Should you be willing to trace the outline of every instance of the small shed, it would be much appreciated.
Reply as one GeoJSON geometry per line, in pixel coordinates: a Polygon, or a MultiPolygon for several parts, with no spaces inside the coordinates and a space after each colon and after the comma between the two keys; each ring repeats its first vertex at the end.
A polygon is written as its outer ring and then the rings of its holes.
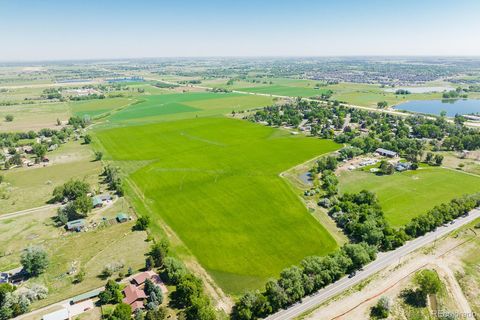
{"type": "Polygon", "coordinates": [[[92,198],[92,203],[94,208],[99,208],[103,206],[103,202],[101,197],[97,196],[96,196],[92,198]]]}
{"type": "Polygon", "coordinates": [[[103,290],[99,289],[91,291],[90,291],[76,296],[71,299],[70,302],[71,305],[78,303],[97,297],[103,290]]]}
{"type": "Polygon", "coordinates": [[[120,223],[125,222],[129,220],[129,216],[125,213],[118,213],[116,216],[116,220],[120,223]]]}
{"type": "Polygon", "coordinates": [[[77,219],[79,220],[75,220],[67,222],[66,226],[67,230],[72,231],[80,231],[84,228],[86,224],[86,220],[84,219],[77,219]]]}

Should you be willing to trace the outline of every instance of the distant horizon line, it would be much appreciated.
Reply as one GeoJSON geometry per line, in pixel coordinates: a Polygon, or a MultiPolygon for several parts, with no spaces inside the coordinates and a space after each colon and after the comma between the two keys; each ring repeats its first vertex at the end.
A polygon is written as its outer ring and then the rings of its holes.
{"type": "Polygon", "coordinates": [[[427,58],[476,59],[480,59],[480,54],[476,55],[431,55],[433,54],[403,55],[399,54],[395,55],[385,55],[381,54],[377,55],[372,55],[356,54],[354,55],[246,55],[236,56],[232,55],[206,56],[156,56],[134,57],[88,58],[59,58],[32,60],[28,59],[22,60],[18,60],[0,59],[0,64],[14,64],[41,63],[64,62],[84,62],[117,61],[134,60],[175,59],[194,59],[198,60],[205,59],[271,59],[284,59],[317,58],[321,58],[325,59],[332,58],[427,58]]]}

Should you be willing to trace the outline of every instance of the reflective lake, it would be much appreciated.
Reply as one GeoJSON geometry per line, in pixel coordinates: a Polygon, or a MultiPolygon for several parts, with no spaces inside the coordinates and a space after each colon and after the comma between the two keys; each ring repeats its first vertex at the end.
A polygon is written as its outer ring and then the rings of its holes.
{"type": "Polygon", "coordinates": [[[441,111],[446,111],[448,117],[453,117],[457,114],[463,115],[470,114],[480,114],[480,99],[459,99],[457,100],[435,100],[413,101],[408,102],[400,104],[394,107],[394,109],[399,110],[405,110],[407,111],[428,114],[440,115],[441,111]]]}
{"type": "Polygon", "coordinates": [[[407,90],[412,93],[421,93],[440,92],[452,90],[455,88],[445,86],[443,87],[438,86],[436,87],[398,87],[385,89],[384,91],[389,92],[395,92],[400,89],[407,90]]]}

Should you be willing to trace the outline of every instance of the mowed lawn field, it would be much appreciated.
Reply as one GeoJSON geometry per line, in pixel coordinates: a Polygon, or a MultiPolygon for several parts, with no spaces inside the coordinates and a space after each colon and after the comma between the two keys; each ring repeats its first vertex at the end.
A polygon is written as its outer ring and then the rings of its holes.
{"type": "Polygon", "coordinates": [[[335,249],[337,245],[332,237],[314,217],[310,215],[291,187],[279,175],[282,171],[318,155],[336,150],[340,146],[331,141],[292,135],[288,132],[235,119],[207,117],[99,130],[96,134],[97,141],[105,150],[107,159],[115,160],[117,164],[137,168],[128,176],[137,191],[145,197],[142,202],[149,210],[155,224],[152,230],[159,232],[162,221],[166,222],[222,288],[229,293],[238,294],[247,289],[260,288],[267,278],[277,275],[284,268],[310,255],[323,255],[335,249]]]}
{"type": "Polygon", "coordinates": [[[364,189],[376,193],[387,219],[392,225],[397,227],[406,224],[413,218],[419,215],[427,212],[435,206],[449,201],[465,194],[471,194],[480,191],[480,177],[439,167],[423,167],[415,171],[409,171],[401,173],[397,172],[390,176],[383,176],[364,171],[356,171],[342,172],[339,178],[339,190],[341,193],[350,192],[357,192],[364,189]]]}

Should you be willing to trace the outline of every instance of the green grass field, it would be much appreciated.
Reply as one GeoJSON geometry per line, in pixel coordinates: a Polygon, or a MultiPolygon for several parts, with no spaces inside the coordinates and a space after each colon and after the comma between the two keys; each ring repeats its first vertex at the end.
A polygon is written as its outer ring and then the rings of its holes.
{"type": "Polygon", "coordinates": [[[278,174],[291,167],[318,155],[336,150],[339,146],[330,141],[291,135],[287,132],[239,120],[223,118],[198,118],[147,125],[108,129],[97,132],[97,138],[106,151],[107,157],[126,167],[130,179],[135,185],[134,189],[142,194],[142,205],[147,206],[155,222],[154,231],[160,232],[162,220],[166,222],[224,290],[230,293],[240,293],[249,288],[259,288],[267,278],[277,275],[285,267],[298,262],[307,255],[325,254],[335,249],[336,244],[332,237],[308,212],[293,190],[278,174]]]}
{"type": "Polygon", "coordinates": [[[105,265],[114,262],[124,263],[123,274],[131,267],[134,271],[144,267],[145,258],[144,253],[148,251],[149,243],[145,241],[146,237],[146,232],[134,232],[130,230],[135,222],[128,222],[107,227],[80,233],[69,233],[56,238],[43,244],[50,256],[50,263],[45,273],[30,281],[38,282],[47,286],[49,290],[49,294],[46,299],[36,302],[33,307],[41,307],[66,298],[74,296],[104,285],[106,281],[99,277],[105,265]],[[66,274],[72,268],[83,268],[86,272],[85,279],[81,283],[72,285],[73,277],[66,274]]]}
{"type": "Polygon", "coordinates": [[[257,93],[277,95],[283,96],[298,97],[298,96],[303,97],[310,97],[320,95],[328,90],[324,89],[317,89],[305,87],[301,87],[280,85],[271,85],[273,86],[268,86],[245,88],[239,90],[243,91],[257,93]]]}
{"type": "Polygon", "coordinates": [[[447,202],[456,197],[480,191],[480,177],[474,176],[459,172],[437,167],[424,167],[415,171],[409,171],[401,173],[396,172],[393,176],[382,176],[363,171],[355,171],[343,172],[339,178],[339,189],[341,193],[348,192],[357,192],[365,189],[376,193],[388,221],[394,226],[401,226],[407,223],[413,218],[421,214],[425,213],[436,205],[447,202]]]}
{"type": "Polygon", "coordinates": [[[391,92],[387,92],[378,85],[369,84],[347,83],[341,83],[326,87],[334,92],[332,99],[346,102],[355,105],[376,108],[379,101],[387,101],[389,106],[397,105],[412,100],[420,100],[437,99],[441,98],[441,93],[417,93],[406,95],[396,95],[391,92]]]}
{"type": "Polygon", "coordinates": [[[70,111],[66,103],[45,103],[43,104],[30,104],[6,106],[0,107],[0,131],[12,132],[25,132],[31,130],[39,130],[43,128],[57,128],[57,118],[64,121],[67,120],[70,115],[70,111]],[[6,122],[4,117],[8,114],[13,115],[15,119],[11,122],[6,122]]]}
{"type": "Polygon", "coordinates": [[[195,118],[198,116],[203,116],[220,115],[232,112],[233,110],[238,111],[256,107],[261,107],[273,104],[273,100],[267,97],[249,96],[238,94],[213,93],[205,92],[199,92],[195,93],[181,93],[141,96],[139,101],[118,112],[114,113],[108,120],[114,123],[117,122],[146,122],[172,120],[187,118],[195,118]]]}
{"type": "Polygon", "coordinates": [[[90,183],[94,189],[98,187],[101,162],[92,162],[93,156],[93,152],[88,145],[82,145],[77,141],[72,141],[60,146],[60,148],[47,154],[51,162],[45,167],[41,166],[16,168],[3,172],[5,180],[0,186],[0,215],[6,213],[42,206],[51,198],[54,188],[73,178],[84,180],[90,183]]]}
{"type": "Polygon", "coordinates": [[[126,106],[134,101],[133,99],[123,98],[112,98],[110,99],[100,99],[90,100],[75,102],[70,102],[69,106],[72,111],[73,115],[81,116],[88,115],[93,118],[102,114],[104,114],[116,109],[121,108],[126,106]]]}
{"type": "Polygon", "coordinates": [[[332,90],[334,93],[332,99],[346,102],[355,105],[376,108],[378,101],[387,101],[389,106],[396,105],[411,100],[416,100],[437,99],[441,98],[441,93],[411,94],[407,96],[396,95],[391,92],[387,92],[378,85],[369,84],[347,83],[341,83],[333,85],[323,86],[315,90],[315,86],[322,81],[302,79],[276,78],[266,78],[255,83],[242,80],[237,80],[231,85],[226,85],[228,79],[217,79],[203,81],[202,85],[256,93],[268,94],[295,97],[299,96],[304,97],[310,97],[319,95],[328,90],[332,90]]]}
{"type": "Polygon", "coordinates": [[[269,94],[275,95],[297,97],[299,96],[304,97],[311,97],[320,95],[328,90],[326,88],[322,87],[315,89],[316,84],[321,82],[319,81],[299,79],[277,78],[267,78],[263,81],[254,83],[243,80],[235,80],[232,85],[227,85],[228,79],[221,79],[207,80],[201,83],[203,85],[213,87],[225,88],[226,89],[242,91],[254,93],[269,94]]]}

